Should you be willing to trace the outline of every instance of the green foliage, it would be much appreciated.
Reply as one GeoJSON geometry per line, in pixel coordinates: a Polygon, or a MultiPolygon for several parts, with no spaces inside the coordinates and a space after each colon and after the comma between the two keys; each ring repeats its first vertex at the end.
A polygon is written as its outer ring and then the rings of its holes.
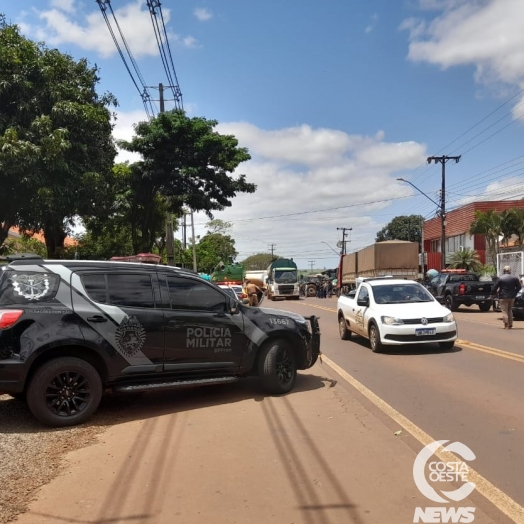
{"type": "Polygon", "coordinates": [[[204,272],[211,273],[218,263],[222,261],[225,264],[231,264],[238,253],[235,248],[235,242],[230,236],[217,233],[207,233],[196,245],[196,253],[198,264],[198,270],[204,272]]]}
{"type": "Polygon", "coordinates": [[[465,269],[468,271],[478,272],[482,266],[477,251],[469,249],[465,249],[463,250],[454,252],[451,257],[449,267],[455,269],[465,269]]]}
{"type": "MultiPolygon", "coordinates": [[[[95,89],[99,80],[97,68],[89,66],[85,59],[76,61],[70,56],[23,38],[16,26],[6,24],[5,19],[0,19],[0,106],[2,110],[0,121],[0,186],[11,189],[0,196],[0,222],[9,225],[17,225],[24,231],[44,231],[49,258],[57,258],[63,253],[67,225],[72,225],[75,215],[96,215],[98,206],[106,199],[110,172],[116,152],[112,137],[111,115],[107,106],[117,103],[112,95],[99,96],[95,89]]],[[[5,239],[0,236],[0,244],[5,239]]]]}
{"type": "Polygon", "coordinates": [[[154,196],[159,195],[165,198],[170,211],[178,215],[182,213],[184,206],[194,211],[204,211],[212,219],[212,212],[231,206],[231,200],[238,193],[254,193],[256,186],[246,181],[245,175],[240,175],[236,178],[230,175],[241,163],[251,159],[245,148],[239,148],[237,139],[230,135],[221,135],[213,130],[218,122],[198,117],[189,119],[182,111],[176,110],[160,114],[147,122],[142,122],[137,125],[135,131],[136,135],[130,142],[122,141],[118,144],[124,149],[141,154],[144,160],[139,163],[142,180],[148,189],[149,203],[154,196]]]}
{"type": "Polygon", "coordinates": [[[33,253],[46,258],[47,252],[45,244],[34,238],[27,236],[23,236],[18,238],[9,237],[0,248],[0,255],[2,256],[21,253],[33,253]]]}
{"type": "Polygon", "coordinates": [[[246,271],[248,270],[265,270],[270,265],[272,261],[280,257],[266,253],[258,253],[247,258],[240,263],[245,267],[246,271]]]}
{"type": "Polygon", "coordinates": [[[501,228],[501,218],[500,214],[493,210],[489,210],[485,212],[479,211],[475,211],[475,218],[470,227],[469,233],[472,235],[477,234],[482,234],[485,238],[488,252],[492,261],[496,261],[496,256],[499,250],[499,237],[502,233],[501,228]]]}
{"type": "Polygon", "coordinates": [[[390,240],[401,240],[421,243],[422,236],[421,233],[421,228],[423,227],[424,219],[421,215],[411,215],[407,216],[397,216],[376,234],[376,242],[380,242],[390,240]]]}
{"type": "Polygon", "coordinates": [[[497,271],[495,267],[490,264],[486,264],[482,265],[482,263],[477,270],[476,272],[481,276],[489,276],[491,277],[496,275],[497,271]]]}

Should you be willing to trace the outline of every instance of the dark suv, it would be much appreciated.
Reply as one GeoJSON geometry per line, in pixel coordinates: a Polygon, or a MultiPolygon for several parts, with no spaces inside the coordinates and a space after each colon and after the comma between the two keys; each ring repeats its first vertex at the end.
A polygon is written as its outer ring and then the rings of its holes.
{"type": "Polygon", "coordinates": [[[84,422],[97,408],[104,390],[133,391],[206,385],[232,382],[243,376],[258,374],[268,394],[282,394],[290,391],[294,385],[297,369],[307,369],[314,364],[320,352],[320,337],[318,319],[278,310],[249,307],[230,297],[222,290],[190,271],[171,267],[124,262],[77,261],[45,261],[38,256],[11,257],[9,265],[0,268],[0,391],[27,400],[30,410],[44,425],[69,426],[84,422]]]}

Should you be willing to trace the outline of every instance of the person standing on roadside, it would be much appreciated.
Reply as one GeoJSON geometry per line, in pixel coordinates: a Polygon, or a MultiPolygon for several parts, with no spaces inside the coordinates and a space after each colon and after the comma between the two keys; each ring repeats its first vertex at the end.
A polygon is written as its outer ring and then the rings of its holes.
{"type": "Polygon", "coordinates": [[[503,275],[500,276],[495,283],[492,292],[493,297],[498,294],[499,305],[502,311],[504,325],[504,329],[511,329],[513,326],[513,317],[512,308],[517,294],[521,287],[520,279],[515,276],[511,275],[511,267],[506,265],[503,269],[503,275]]]}

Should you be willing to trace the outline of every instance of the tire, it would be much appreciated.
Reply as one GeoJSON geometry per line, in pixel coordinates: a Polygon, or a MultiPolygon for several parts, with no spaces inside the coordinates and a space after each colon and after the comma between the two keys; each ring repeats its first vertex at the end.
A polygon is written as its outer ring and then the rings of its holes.
{"type": "Polygon", "coordinates": [[[444,342],[439,342],[439,345],[441,349],[445,350],[449,350],[453,349],[455,342],[456,341],[446,341],[444,342]]]}
{"type": "Polygon", "coordinates": [[[27,389],[27,402],[32,413],[39,421],[46,425],[56,427],[66,427],[83,423],[94,413],[100,402],[103,390],[102,383],[100,376],[94,367],[84,360],[72,357],[60,357],[47,362],[40,367],[33,376],[27,389]]]}
{"type": "Polygon", "coordinates": [[[339,325],[339,334],[341,339],[344,340],[349,340],[351,337],[351,331],[347,329],[347,325],[345,319],[343,315],[341,315],[340,314],[338,323],[339,325]]]}
{"type": "Polygon", "coordinates": [[[294,353],[286,342],[281,340],[272,341],[260,351],[258,363],[258,370],[264,390],[268,393],[277,395],[287,393],[292,390],[296,379],[297,370],[294,353]]]}
{"type": "Polygon", "coordinates": [[[317,293],[316,287],[312,285],[307,287],[307,296],[310,297],[316,297],[317,293]]]}
{"type": "Polygon", "coordinates": [[[445,298],[445,306],[450,310],[453,312],[457,311],[459,306],[456,303],[452,296],[453,295],[447,295],[445,298]]]}
{"type": "Polygon", "coordinates": [[[383,352],[384,348],[380,337],[380,333],[378,328],[376,324],[372,322],[369,328],[369,337],[371,349],[374,353],[379,353],[383,352]]]}
{"type": "Polygon", "coordinates": [[[491,303],[489,302],[485,302],[487,303],[483,303],[479,304],[479,307],[480,311],[485,312],[489,311],[491,308],[491,303]]]}

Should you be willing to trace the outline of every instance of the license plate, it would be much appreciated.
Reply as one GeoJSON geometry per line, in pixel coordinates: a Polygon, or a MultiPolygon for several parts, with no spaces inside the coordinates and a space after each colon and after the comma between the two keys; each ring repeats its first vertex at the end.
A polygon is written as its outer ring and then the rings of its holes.
{"type": "Polygon", "coordinates": [[[475,298],[478,300],[486,300],[486,297],[484,296],[476,296],[475,298]]]}
{"type": "Polygon", "coordinates": [[[415,332],[416,336],[420,336],[435,335],[436,333],[436,328],[419,328],[421,329],[416,329],[415,332]]]}

